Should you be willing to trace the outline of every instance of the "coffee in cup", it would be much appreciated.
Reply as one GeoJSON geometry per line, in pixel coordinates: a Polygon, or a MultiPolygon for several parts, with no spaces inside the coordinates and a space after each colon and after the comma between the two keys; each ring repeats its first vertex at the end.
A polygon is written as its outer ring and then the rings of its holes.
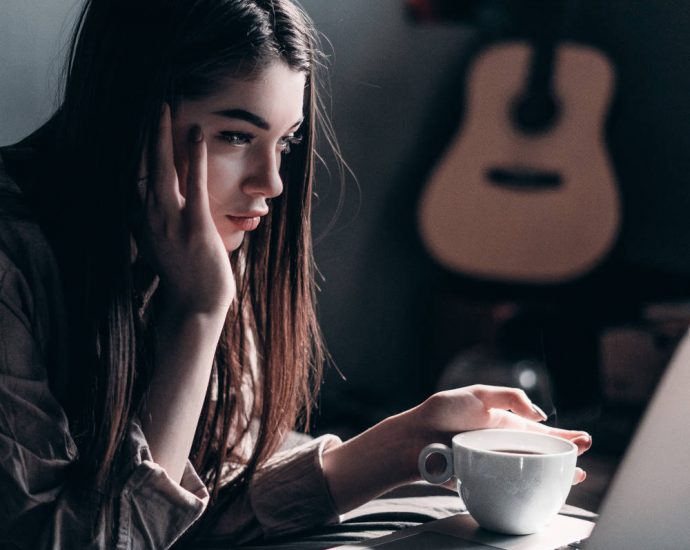
{"type": "Polygon", "coordinates": [[[484,528],[507,534],[522,535],[536,532],[548,523],[558,512],[565,502],[573,482],[577,455],[577,446],[570,441],[541,433],[517,430],[497,429],[484,429],[458,434],[452,438],[452,449],[440,443],[430,444],[422,450],[419,456],[418,465],[422,477],[430,483],[443,484],[454,476],[458,479],[459,492],[470,514],[484,528]],[[441,473],[428,472],[427,459],[434,454],[440,454],[445,460],[445,467],[441,473]]]}

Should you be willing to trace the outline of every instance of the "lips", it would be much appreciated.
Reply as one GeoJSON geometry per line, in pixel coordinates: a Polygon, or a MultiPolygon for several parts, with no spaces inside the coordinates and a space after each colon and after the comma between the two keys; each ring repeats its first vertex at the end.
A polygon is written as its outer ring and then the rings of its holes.
{"type": "Polygon", "coordinates": [[[235,216],[227,215],[226,218],[235,226],[242,231],[252,231],[256,229],[260,223],[261,217],[257,215],[255,216],[251,215],[247,216],[235,216]]]}

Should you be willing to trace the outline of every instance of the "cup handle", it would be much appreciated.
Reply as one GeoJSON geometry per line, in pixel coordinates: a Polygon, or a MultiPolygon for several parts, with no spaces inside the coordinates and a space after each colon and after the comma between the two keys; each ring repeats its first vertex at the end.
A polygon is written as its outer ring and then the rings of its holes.
{"type": "Polygon", "coordinates": [[[448,481],[453,476],[453,465],[452,450],[446,445],[439,443],[433,443],[423,448],[418,457],[418,468],[422,476],[427,482],[438,485],[442,484],[448,481]],[[435,453],[441,454],[445,460],[445,468],[441,473],[435,474],[428,472],[426,465],[428,457],[435,453]]]}

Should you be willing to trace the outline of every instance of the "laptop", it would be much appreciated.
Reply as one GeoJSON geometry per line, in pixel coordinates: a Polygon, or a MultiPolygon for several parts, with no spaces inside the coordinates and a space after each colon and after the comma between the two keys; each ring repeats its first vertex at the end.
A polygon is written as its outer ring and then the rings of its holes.
{"type": "Polygon", "coordinates": [[[690,331],[680,342],[659,384],[604,498],[596,525],[591,521],[560,514],[541,532],[524,536],[505,536],[481,529],[468,514],[458,514],[357,544],[336,547],[342,550],[351,550],[373,548],[377,550],[552,550],[562,548],[583,548],[587,550],[673,550],[690,549],[690,331]]]}

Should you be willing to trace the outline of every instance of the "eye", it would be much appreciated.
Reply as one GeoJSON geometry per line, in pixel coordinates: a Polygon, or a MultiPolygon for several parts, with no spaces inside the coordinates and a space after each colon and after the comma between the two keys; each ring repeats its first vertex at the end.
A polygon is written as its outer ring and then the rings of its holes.
{"type": "Polygon", "coordinates": [[[285,136],[279,140],[278,145],[281,152],[285,154],[288,154],[292,145],[297,145],[301,143],[304,137],[300,134],[291,134],[286,136],[285,136]]]}
{"type": "Polygon", "coordinates": [[[225,132],[221,132],[219,138],[230,145],[235,146],[241,146],[250,144],[252,141],[254,136],[250,134],[245,133],[241,132],[232,132],[229,131],[225,132]]]}

